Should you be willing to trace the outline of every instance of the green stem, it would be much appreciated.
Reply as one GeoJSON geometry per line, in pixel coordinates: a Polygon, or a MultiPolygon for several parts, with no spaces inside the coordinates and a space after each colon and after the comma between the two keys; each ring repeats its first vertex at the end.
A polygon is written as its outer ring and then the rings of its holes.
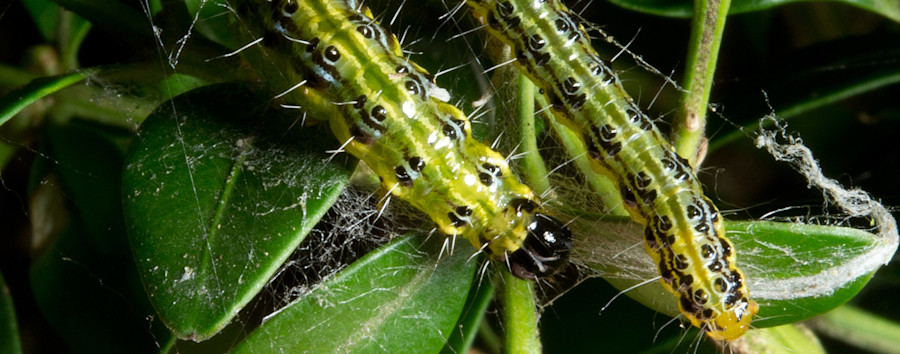
{"type": "Polygon", "coordinates": [[[83,70],[53,77],[46,77],[33,80],[28,85],[8,93],[4,96],[0,97],[0,125],[2,125],[26,107],[38,100],[69,86],[82,81],[88,76],[92,75],[97,71],[94,69],[83,70]]]}
{"type": "MultiPolygon", "coordinates": [[[[492,85],[495,89],[493,101],[496,106],[495,111],[497,118],[493,125],[496,132],[512,132],[513,134],[496,134],[501,150],[510,151],[516,151],[522,156],[513,167],[518,175],[539,195],[551,189],[545,161],[540,154],[537,142],[537,134],[538,130],[535,119],[535,86],[527,77],[523,75],[512,65],[507,65],[496,70],[491,81],[492,85]]],[[[496,62],[506,62],[512,58],[511,49],[504,45],[491,51],[490,58],[496,62]]]]}
{"type": "Polygon", "coordinates": [[[541,353],[541,346],[537,324],[537,314],[533,292],[533,282],[516,277],[503,267],[502,274],[504,287],[502,296],[503,304],[503,322],[505,327],[504,340],[505,353],[541,353]]]}
{"type": "MultiPolygon", "coordinates": [[[[600,199],[606,211],[613,215],[628,216],[627,211],[621,207],[623,204],[618,188],[613,180],[595,170],[589,158],[585,145],[579,136],[564,125],[556,121],[549,109],[540,110],[546,115],[546,119],[558,140],[567,153],[567,156],[571,156],[576,167],[584,176],[590,187],[600,199]]],[[[542,96],[537,97],[540,107],[547,107],[548,105],[546,98],[542,96]]]]}
{"type": "Polygon", "coordinates": [[[525,75],[518,74],[518,103],[517,107],[518,125],[521,148],[523,150],[524,156],[520,163],[521,171],[526,181],[535,191],[540,196],[551,188],[550,187],[546,165],[538,150],[535,123],[535,99],[534,94],[535,90],[535,86],[525,75]]]}
{"type": "Polygon", "coordinates": [[[686,88],[682,110],[676,118],[673,140],[678,154],[689,159],[692,165],[696,165],[705,139],[704,135],[706,123],[706,115],[710,93],[727,14],[730,6],[730,0],[695,0],[691,36],[685,76],[686,88]]]}

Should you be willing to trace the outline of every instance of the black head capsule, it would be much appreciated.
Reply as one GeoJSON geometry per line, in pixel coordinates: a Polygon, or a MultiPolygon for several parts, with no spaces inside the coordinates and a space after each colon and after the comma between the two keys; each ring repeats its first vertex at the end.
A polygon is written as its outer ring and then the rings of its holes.
{"type": "Polygon", "coordinates": [[[562,222],[544,214],[537,213],[533,215],[532,222],[527,226],[528,234],[520,249],[511,254],[508,261],[512,274],[520,278],[531,280],[551,276],[567,264],[573,241],[571,230],[562,222]]]}

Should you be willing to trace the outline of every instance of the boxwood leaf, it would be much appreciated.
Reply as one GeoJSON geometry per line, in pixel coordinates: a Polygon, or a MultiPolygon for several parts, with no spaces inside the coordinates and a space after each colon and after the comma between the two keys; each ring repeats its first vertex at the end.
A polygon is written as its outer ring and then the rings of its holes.
{"type": "Polygon", "coordinates": [[[346,183],[349,173],[346,167],[337,163],[324,163],[330,160],[324,151],[335,144],[329,133],[313,128],[289,128],[300,117],[266,113],[269,102],[243,87],[233,84],[206,87],[187,93],[163,105],[144,122],[127,156],[123,185],[125,215],[133,251],[145,288],[163,321],[181,338],[202,340],[216,333],[260,290],[332,204],[346,183]]]}
{"type": "Polygon", "coordinates": [[[403,237],[369,254],[342,271],[305,297],[279,312],[258,328],[237,348],[236,353],[281,352],[388,352],[392,353],[415,352],[437,352],[444,346],[462,312],[480,258],[471,258],[474,251],[470,246],[459,247],[448,257],[442,259],[438,257],[444,238],[419,235],[415,237],[403,237]]]}
{"type": "MultiPolygon", "coordinates": [[[[881,264],[890,260],[879,256],[887,245],[880,236],[850,227],[829,226],[761,221],[726,222],[728,236],[738,251],[737,264],[746,274],[751,297],[760,304],[760,310],[753,325],[757,327],[767,327],[796,322],[827,312],[848,301],[860,291],[881,264]]],[[[643,226],[624,219],[593,221],[582,219],[573,224],[577,235],[591,235],[579,237],[574,250],[580,259],[619,289],[626,289],[658,276],[656,267],[643,248],[643,226]]],[[[626,294],[652,308],[672,316],[678,315],[675,297],[664,290],[658,281],[651,281],[629,290],[626,294]]]]}

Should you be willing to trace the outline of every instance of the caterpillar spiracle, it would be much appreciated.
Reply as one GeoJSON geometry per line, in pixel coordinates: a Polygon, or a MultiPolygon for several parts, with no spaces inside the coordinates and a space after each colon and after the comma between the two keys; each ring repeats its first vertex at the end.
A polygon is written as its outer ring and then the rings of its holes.
{"type": "Polygon", "coordinates": [[[687,161],[678,155],[649,118],[638,109],[609,66],[600,59],[590,43],[590,37],[574,15],[558,0],[466,0],[474,16],[485,24],[489,33],[513,49],[516,67],[538,86],[550,103],[554,118],[582,136],[594,168],[616,181],[626,206],[633,219],[645,225],[645,249],[657,264],[663,286],[677,297],[680,311],[693,325],[703,329],[712,338],[730,340],[738,338],[747,331],[758,306],[749,296],[743,274],[736,266],[735,249],[726,237],[722,219],[715,205],[704,195],[700,184],[687,161]]]}
{"type": "Polygon", "coordinates": [[[378,175],[385,190],[429,215],[443,233],[468,239],[473,245],[493,258],[507,262],[512,273],[527,280],[550,275],[567,262],[572,242],[571,232],[563,223],[547,214],[531,189],[517,180],[503,156],[471,136],[470,122],[460,110],[446,101],[447,92],[437,87],[425,70],[403,56],[398,39],[374,20],[370,10],[354,0],[243,0],[240,13],[249,13],[261,19],[265,26],[264,45],[284,61],[279,70],[294,82],[301,82],[289,97],[308,110],[328,118],[331,129],[338,139],[344,142],[343,149],[363,161],[378,175]]]}

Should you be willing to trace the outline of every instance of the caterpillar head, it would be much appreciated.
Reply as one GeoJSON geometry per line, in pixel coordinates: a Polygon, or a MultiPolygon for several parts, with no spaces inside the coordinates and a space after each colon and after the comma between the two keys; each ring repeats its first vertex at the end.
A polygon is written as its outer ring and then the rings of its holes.
{"type": "Polygon", "coordinates": [[[520,278],[531,280],[552,275],[567,264],[572,244],[572,234],[569,228],[560,221],[544,214],[536,213],[527,227],[527,235],[520,248],[510,255],[508,261],[511,273],[520,278]]]}
{"type": "Polygon", "coordinates": [[[734,340],[740,337],[750,328],[750,324],[759,307],[755,301],[749,300],[740,303],[733,307],[731,309],[705,321],[701,327],[706,329],[706,334],[713,339],[722,340],[734,340]]]}

